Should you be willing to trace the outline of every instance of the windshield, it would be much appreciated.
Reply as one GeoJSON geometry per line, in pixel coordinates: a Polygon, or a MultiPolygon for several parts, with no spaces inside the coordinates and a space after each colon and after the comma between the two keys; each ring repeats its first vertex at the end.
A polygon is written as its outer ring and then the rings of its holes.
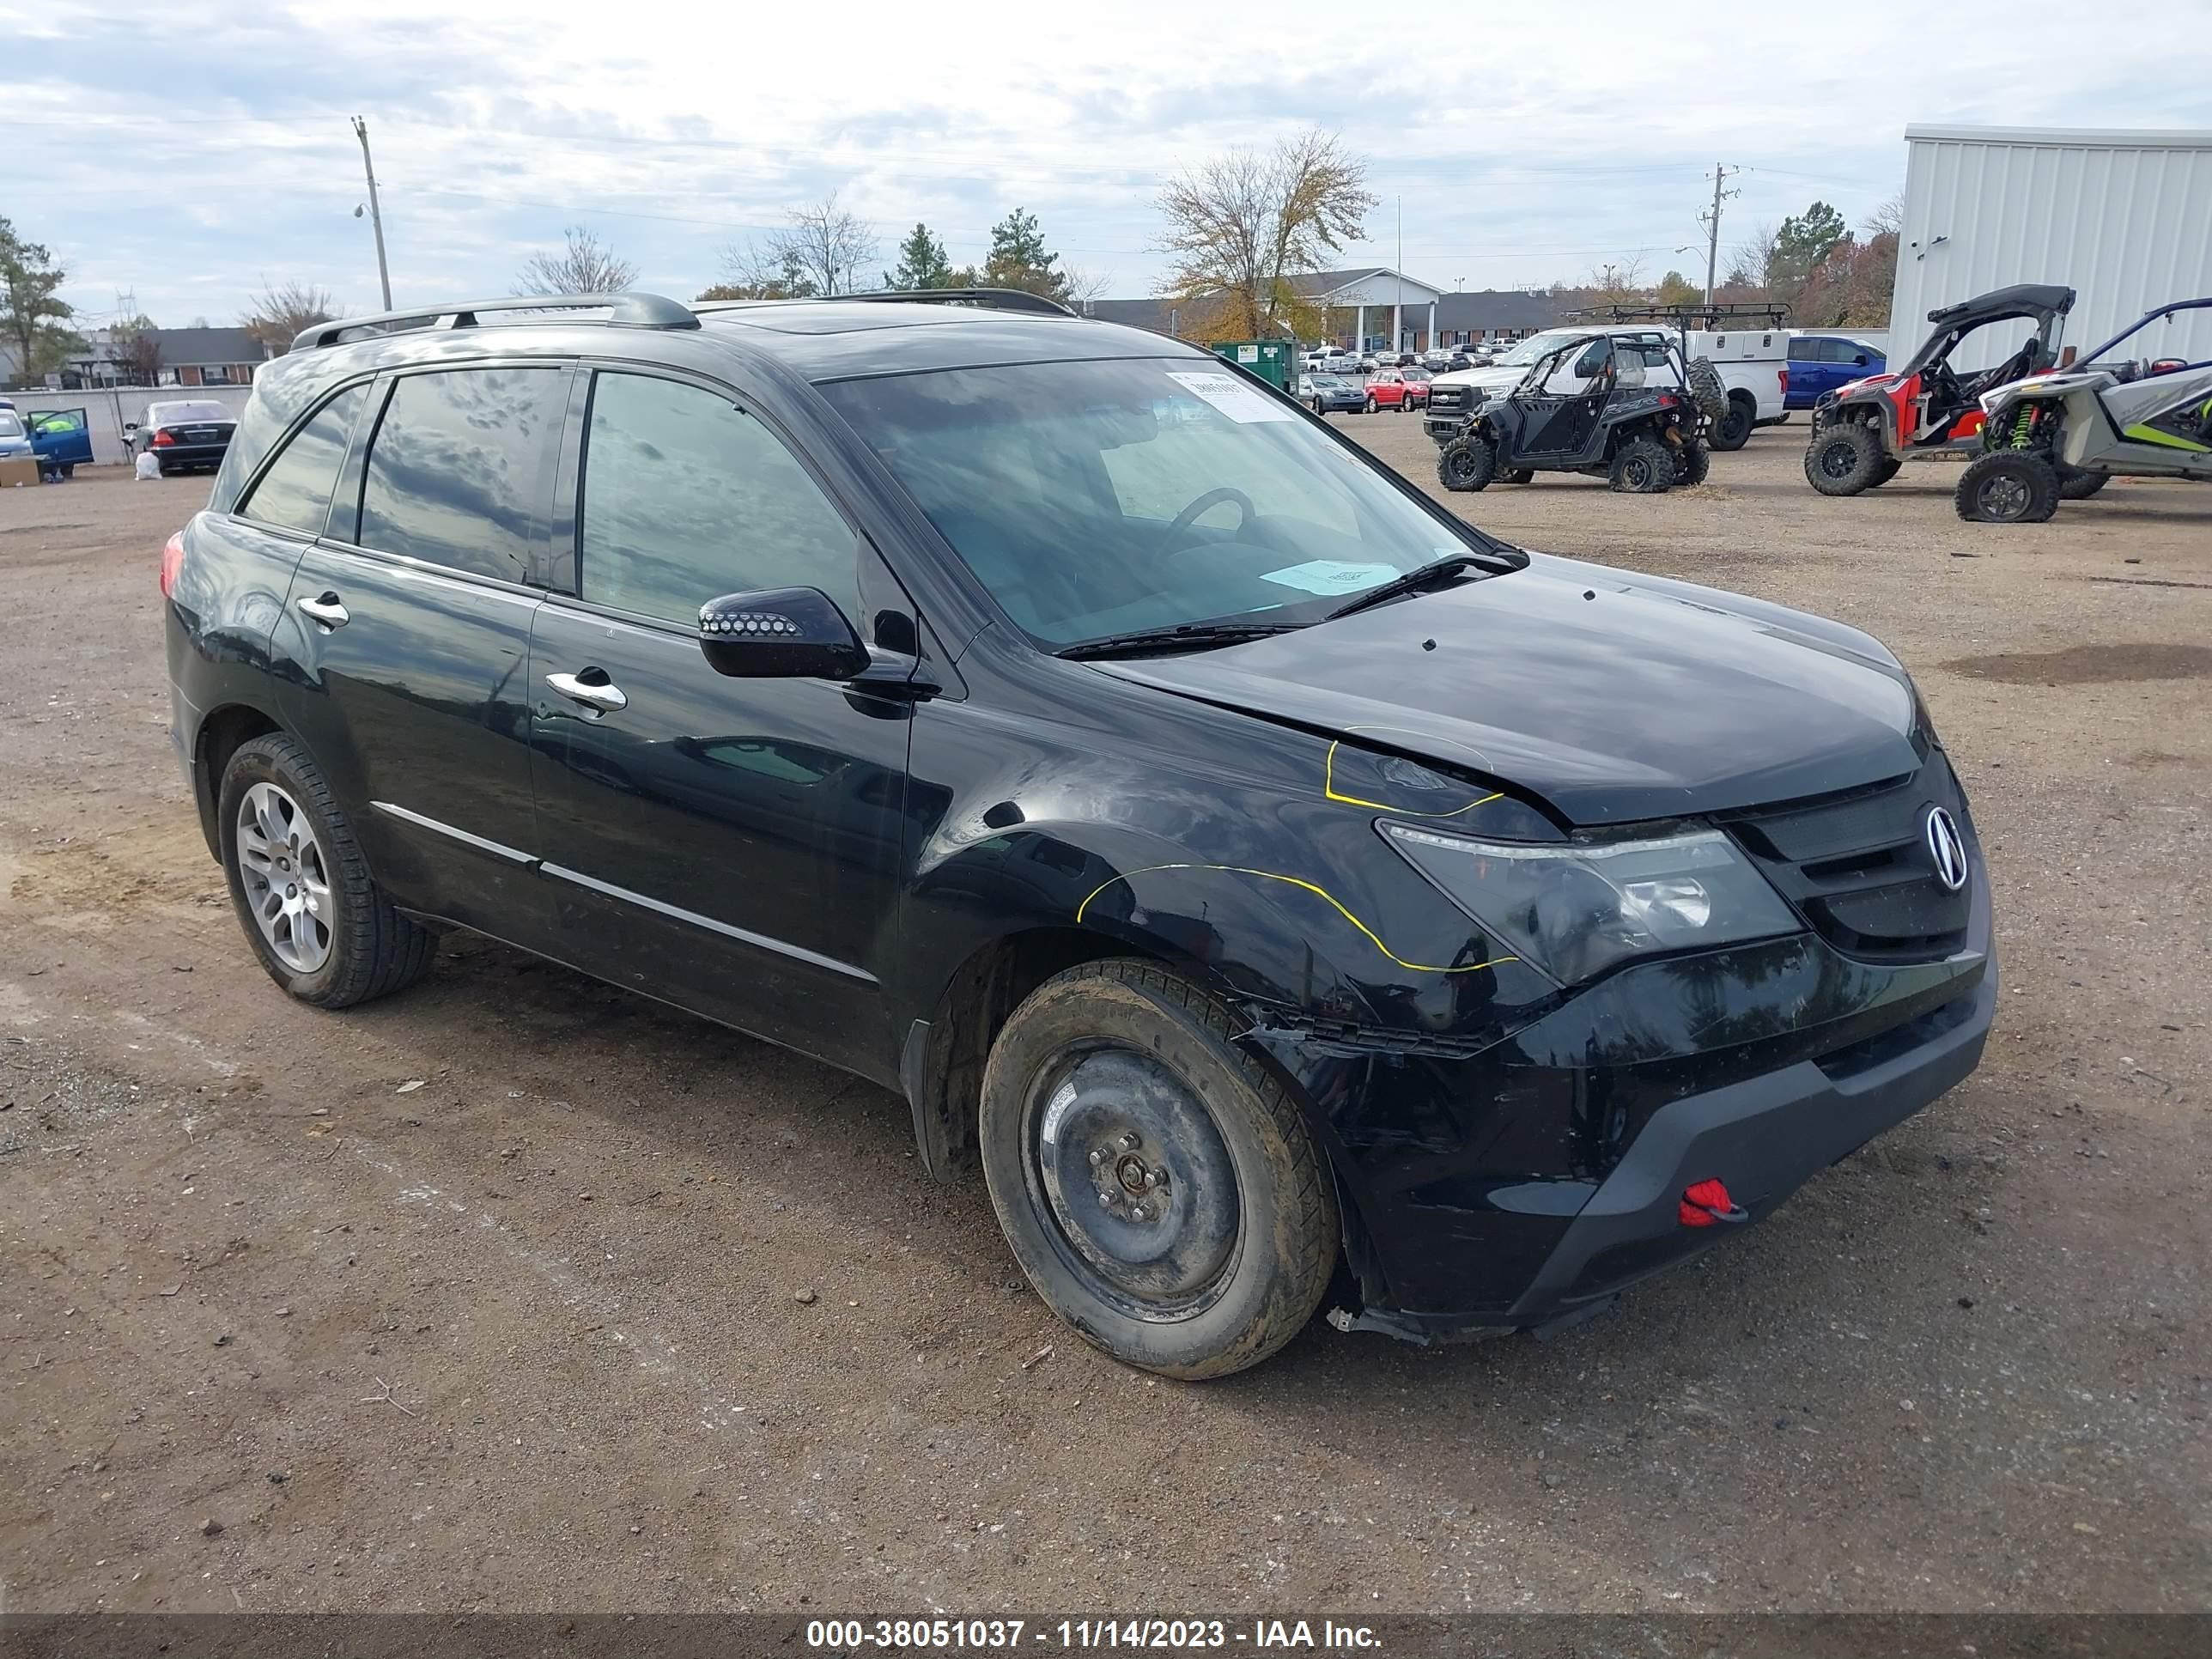
{"type": "Polygon", "coordinates": [[[1492,367],[1528,367],[1546,354],[1578,336],[1578,331],[1553,330],[1539,333],[1522,340],[1508,351],[1492,359],[1492,367]]]}
{"type": "Polygon", "coordinates": [[[1291,625],[1316,621],[1346,600],[1441,557],[1491,549],[1473,530],[1418,504],[1308,416],[1233,374],[1182,357],[960,369],[828,384],[821,391],[888,466],[1009,616],[1034,638],[1055,647],[1146,629],[1234,620],[1291,625]]]}
{"type": "Polygon", "coordinates": [[[226,406],[214,401],[179,401],[156,404],[149,406],[148,413],[149,424],[190,422],[213,421],[228,422],[233,418],[226,406]]]}
{"type": "Polygon", "coordinates": [[[1348,384],[1343,377],[1333,374],[1315,374],[1308,377],[1309,385],[1317,388],[1327,390],[1343,389],[1348,384]]]}

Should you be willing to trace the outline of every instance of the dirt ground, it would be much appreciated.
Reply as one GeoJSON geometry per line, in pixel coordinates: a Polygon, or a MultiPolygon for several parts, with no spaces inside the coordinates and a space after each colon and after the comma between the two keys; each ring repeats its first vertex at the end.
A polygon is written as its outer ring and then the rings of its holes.
{"type": "MultiPolygon", "coordinates": [[[[64,487],[0,492],[0,1608],[67,1609],[691,1609],[848,1613],[2203,1608],[2212,1602],[2208,963],[2212,963],[2212,490],[2124,481],[2040,528],[1962,526],[1933,465],[1858,501],[1822,500],[1801,478],[1802,426],[1760,433],[1698,490],[1632,499],[1575,478],[1445,499],[1487,528],[1528,544],[1739,589],[1846,618],[1881,635],[1911,666],[1972,793],[1996,878],[2006,994],[1984,1068],[1929,1111],[1814,1182],[1768,1224],[1561,1337],[1427,1351],[1316,1327],[1262,1370],[1203,1387],[1151,1381],[1092,1353],[1021,1285],[979,1183],[934,1185],[916,1167],[902,1103],[820,1066],[493,946],[455,942],[425,988],[344,1017],[289,1004],[245,948],[170,753],[155,576],[161,542],[204,499],[204,480],[140,483],[94,471],[64,487]]],[[[1383,414],[1347,425],[1417,478],[1434,476],[1417,421],[1383,414]]]]}

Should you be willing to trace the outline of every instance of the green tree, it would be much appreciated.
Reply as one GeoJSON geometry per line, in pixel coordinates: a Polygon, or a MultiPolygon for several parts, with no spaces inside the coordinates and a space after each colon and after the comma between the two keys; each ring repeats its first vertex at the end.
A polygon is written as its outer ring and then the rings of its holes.
{"type": "Polygon", "coordinates": [[[1703,290],[1678,270],[1669,270],[1662,277],[1654,294],[1656,302],[1662,305],[1694,304],[1703,297],[1703,290]]]}
{"type": "Polygon", "coordinates": [[[1815,200],[1802,216],[1787,216],[1775,234],[1765,273],[1769,288],[1781,297],[1792,297],[1834,247],[1848,240],[1848,226],[1843,216],[1827,204],[1815,200]]]}
{"type": "Polygon", "coordinates": [[[945,288],[957,285],[943,243],[924,223],[918,222],[910,234],[901,242],[897,250],[899,263],[895,270],[884,273],[884,287],[893,290],[945,288]]]}
{"type": "Polygon", "coordinates": [[[1058,256],[1046,249],[1036,216],[1018,207],[993,228],[991,246],[983,268],[983,281],[987,286],[1016,289],[1064,301],[1070,296],[1066,276],[1058,268],[1058,256]]]}
{"type": "Polygon", "coordinates": [[[83,339],[67,325],[75,308],[55,295],[67,276],[64,269],[54,264],[49,248],[21,240],[7,217],[0,216],[0,337],[12,349],[18,376],[30,381],[71,354],[85,349],[83,339]]]}

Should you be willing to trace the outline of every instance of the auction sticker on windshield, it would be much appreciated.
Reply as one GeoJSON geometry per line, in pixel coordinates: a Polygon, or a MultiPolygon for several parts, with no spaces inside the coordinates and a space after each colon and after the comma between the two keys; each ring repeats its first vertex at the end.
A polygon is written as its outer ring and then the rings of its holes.
{"type": "Polygon", "coordinates": [[[1273,403],[1230,374],[1217,372],[1169,372],[1169,378],[1237,423],[1288,421],[1296,417],[1291,408],[1273,403]]]}
{"type": "Polygon", "coordinates": [[[1262,580],[1316,594],[1334,596],[1358,592],[1388,581],[1400,574],[1396,568],[1389,564],[1316,560],[1263,574],[1262,580]]]}

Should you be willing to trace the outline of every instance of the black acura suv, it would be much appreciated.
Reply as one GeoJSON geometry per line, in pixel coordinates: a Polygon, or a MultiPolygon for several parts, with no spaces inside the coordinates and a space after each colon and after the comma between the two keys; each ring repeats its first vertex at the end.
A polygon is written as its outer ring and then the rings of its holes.
{"type": "Polygon", "coordinates": [[[844,1067],[904,1095],[922,1159],[940,1176],[979,1163],[1012,1251],[1044,1299],[1093,1343],[1139,1367],[1198,1378],[1258,1362],[1312,1318],[1421,1340],[1565,1324],[1774,1207],[1808,1176],[1927,1103],[1977,1065],[1996,997],[1989,893],[1966,800],[1908,675],[1865,633],[1768,603],[1523,551],[1483,536],[1274,390],[1200,350],[1017,295],[686,306],[650,295],[477,304],[318,326],[261,373],[207,507],[167,545],[161,569],[176,742],[252,949],[292,996],[338,1009],[417,981],[446,929],[471,928],[844,1067]]]}

